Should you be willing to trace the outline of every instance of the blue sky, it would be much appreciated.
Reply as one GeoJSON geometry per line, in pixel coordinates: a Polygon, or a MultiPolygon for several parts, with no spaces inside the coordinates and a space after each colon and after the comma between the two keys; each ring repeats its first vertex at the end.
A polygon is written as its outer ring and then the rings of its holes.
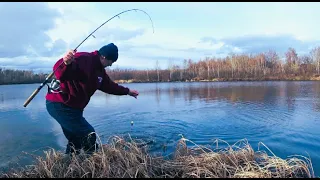
{"type": "Polygon", "coordinates": [[[176,64],[181,64],[184,59],[192,59],[196,61],[208,57],[223,57],[231,53],[255,53],[264,52],[270,49],[277,51],[281,55],[290,47],[296,48],[298,55],[309,53],[310,49],[320,44],[320,26],[318,22],[320,5],[318,2],[310,3],[295,2],[291,3],[265,2],[240,2],[236,3],[232,2],[219,3],[211,2],[151,2],[147,3],[141,2],[111,2],[93,3],[89,2],[63,3],[58,2],[50,3],[18,2],[6,3],[0,2],[0,21],[2,25],[0,31],[0,67],[33,70],[39,72],[50,72],[54,63],[69,49],[73,49],[90,33],[105,21],[114,15],[124,10],[138,8],[147,12],[152,18],[154,25],[154,33],[149,18],[141,12],[129,12],[109,22],[95,33],[96,39],[90,37],[77,51],[93,51],[110,42],[115,43],[119,49],[119,58],[112,68],[154,69],[157,59],[161,68],[167,68],[170,61],[176,64]]]}

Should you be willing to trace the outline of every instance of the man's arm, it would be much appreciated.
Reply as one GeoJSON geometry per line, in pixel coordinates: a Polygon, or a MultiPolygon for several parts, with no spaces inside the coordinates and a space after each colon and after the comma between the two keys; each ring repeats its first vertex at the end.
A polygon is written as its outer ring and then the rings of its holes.
{"type": "Polygon", "coordinates": [[[69,80],[76,80],[80,78],[78,73],[76,72],[79,66],[72,61],[75,61],[86,60],[86,66],[84,66],[80,67],[81,69],[91,67],[91,62],[92,54],[84,52],[79,52],[77,53],[72,50],[70,50],[65,54],[63,58],[59,59],[54,66],[53,69],[54,71],[57,67],[58,68],[55,73],[56,78],[62,81],[69,80]],[[62,65],[59,67],[60,63],[62,65]]]}
{"type": "Polygon", "coordinates": [[[109,76],[105,73],[103,79],[102,84],[99,89],[100,90],[106,93],[116,95],[128,95],[130,91],[130,89],[120,85],[111,80],[109,76]]]}
{"type": "Polygon", "coordinates": [[[69,50],[64,56],[64,57],[58,60],[55,64],[53,68],[53,71],[56,70],[54,74],[55,74],[56,78],[62,81],[66,80],[66,79],[71,77],[73,73],[71,73],[72,68],[71,65],[71,64],[74,60],[74,56],[76,52],[77,51],[71,50],[69,50]]]}
{"type": "Polygon", "coordinates": [[[68,77],[72,74],[71,71],[71,64],[67,65],[64,63],[63,62],[63,58],[62,58],[58,60],[55,64],[53,68],[53,72],[56,68],[57,69],[54,74],[55,74],[56,78],[60,80],[60,81],[64,81],[64,80],[68,79],[68,77]],[[59,68],[60,63],[61,65],[59,68]]]}

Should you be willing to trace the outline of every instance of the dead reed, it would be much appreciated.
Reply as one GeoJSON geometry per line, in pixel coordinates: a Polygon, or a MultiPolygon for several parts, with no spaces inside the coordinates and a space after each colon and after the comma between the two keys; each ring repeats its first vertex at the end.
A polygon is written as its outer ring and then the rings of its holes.
{"type": "Polygon", "coordinates": [[[253,149],[245,139],[227,147],[219,150],[219,142],[227,143],[219,139],[215,141],[216,148],[214,149],[204,146],[200,146],[187,139],[182,137],[177,143],[176,149],[171,158],[165,158],[161,156],[151,156],[148,152],[148,146],[131,140],[127,141],[120,137],[116,136],[109,139],[109,144],[101,147],[97,152],[90,156],[83,153],[70,156],[53,149],[45,151],[45,157],[37,157],[34,165],[27,166],[10,170],[0,175],[1,178],[56,178],[60,177],[67,178],[101,178],[105,177],[110,178],[114,177],[129,178],[177,178],[200,178],[204,177],[217,178],[297,178],[302,177],[307,178],[311,178],[315,177],[310,159],[302,156],[291,157],[287,159],[282,159],[276,156],[262,143],[272,155],[268,155],[266,151],[254,151],[253,149]],[[195,146],[187,146],[187,143],[191,143],[195,146]]]}

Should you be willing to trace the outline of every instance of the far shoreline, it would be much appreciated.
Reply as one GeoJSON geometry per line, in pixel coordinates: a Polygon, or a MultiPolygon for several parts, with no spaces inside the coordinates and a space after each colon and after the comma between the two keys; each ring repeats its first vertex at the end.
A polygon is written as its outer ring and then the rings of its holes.
{"type": "MultiPolygon", "coordinates": [[[[219,78],[221,79],[216,78],[209,80],[204,79],[202,80],[196,80],[192,79],[192,80],[164,81],[144,81],[131,79],[127,80],[114,80],[115,83],[122,84],[142,83],[177,83],[181,82],[181,83],[200,82],[274,82],[287,81],[285,82],[292,81],[298,82],[301,81],[301,82],[308,81],[320,81],[320,77],[314,77],[308,78],[296,77],[294,78],[265,78],[261,79],[251,78],[240,79],[236,78],[219,78]]],[[[33,84],[38,84],[40,85],[43,81],[39,82],[27,83],[24,82],[18,83],[8,83],[0,84],[0,86],[3,85],[14,85],[33,84]]]]}
{"type": "Polygon", "coordinates": [[[262,79],[249,79],[251,78],[245,79],[229,79],[223,78],[219,79],[207,80],[196,80],[172,81],[148,81],[130,80],[115,80],[114,82],[121,84],[138,83],[175,83],[182,82],[180,83],[197,82],[269,82],[276,81],[274,82],[287,81],[297,81],[295,82],[302,81],[320,81],[320,78],[318,77],[316,78],[310,78],[306,79],[302,78],[293,78],[275,79],[268,79],[270,78],[262,79]]]}

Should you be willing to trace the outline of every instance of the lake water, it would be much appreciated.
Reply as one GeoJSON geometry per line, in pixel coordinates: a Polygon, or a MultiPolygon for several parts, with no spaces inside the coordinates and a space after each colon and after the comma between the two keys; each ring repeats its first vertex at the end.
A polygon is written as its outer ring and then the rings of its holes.
{"type": "MultiPolygon", "coordinates": [[[[168,154],[174,149],[177,141],[181,138],[180,134],[198,144],[204,145],[213,144],[213,140],[217,138],[232,144],[245,137],[256,151],[259,142],[263,142],[273,153],[282,158],[286,158],[291,155],[302,155],[311,158],[316,177],[320,175],[320,82],[291,82],[282,81],[278,82],[205,82],[183,83],[151,83],[123,84],[126,86],[137,90],[141,93],[137,99],[127,96],[121,96],[107,95],[99,91],[93,96],[84,113],[85,118],[91,123],[104,143],[111,135],[125,135],[130,134],[132,138],[155,141],[150,147],[152,152],[168,154]],[[162,146],[167,145],[167,151],[163,151],[162,146]],[[132,127],[130,121],[134,122],[132,127]]],[[[4,168],[13,163],[28,164],[28,159],[23,156],[22,151],[34,154],[38,154],[50,147],[64,151],[66,142],[59,125],[50,117],[45,108],[45,95],[47,88],[43,88],[25,109],[22,104],[40,84],[31,84],[29,85],[4,85],[0,87],[0,167],[4,168]]]]}

